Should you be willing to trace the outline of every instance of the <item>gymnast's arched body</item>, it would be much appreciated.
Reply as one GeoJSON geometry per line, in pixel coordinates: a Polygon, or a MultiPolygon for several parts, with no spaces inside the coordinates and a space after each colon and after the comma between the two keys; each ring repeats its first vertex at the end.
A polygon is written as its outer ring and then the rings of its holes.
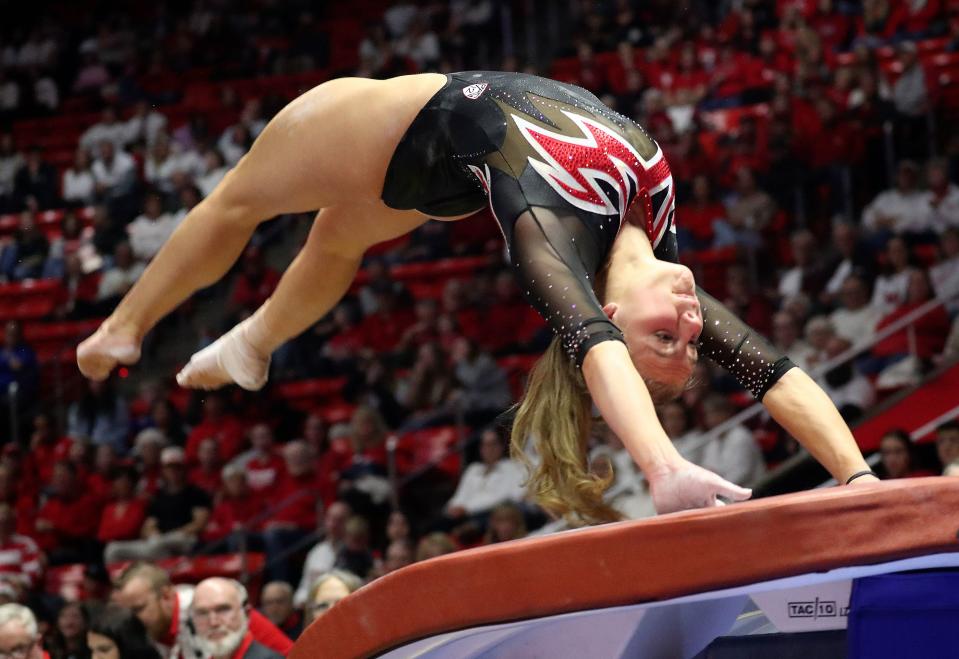
{"type": "MultiPolygon", "coordinates": [[[[254,314],[194,357],[177,377],[182,386],[210,389],[232,382],[253,390],[265,384],[271,351],[312,325],[345,295],[368,247],[411,231],[431,218],[455,221],[490,206],[507,243],[511,265],[529,302],[548,320],[556,337],[533,373],[514,425],[513,448],[517,455],[531,436],[542,459],[533,469],[531,487],[545,508],[589,521],[615,520],[617,514],[602,503],[603,481],[588,472],[584,443],[592,401],[647,477],[659,513],[747,498],[750,492],[680,458],[657,420],[653,404],[681,392],[701,352],[731,371],[840,482],[868,468],[849,431],[830,400],[812,380],[694,284],[692,272],[677,263],[673,180],[661,149],[637,124],[605,107],[595,96],[580,88],[524,74],[468,71],[451,75],[421,74],[385,80],[339,79],[322,84],[292,101],[267,125],[250,150],[207,198],[192,210],[113,313],[78,349],[79,369],[90,378],[105,378],[116,364],[136,362],[144,334],[191,293],[218,280],[236,260],[258,223],[280,214],[320,209],[305,245],[285,273],[273,296],[254,314]]],[[[869,473],[853,482],[875,480],[869,473]]]]}

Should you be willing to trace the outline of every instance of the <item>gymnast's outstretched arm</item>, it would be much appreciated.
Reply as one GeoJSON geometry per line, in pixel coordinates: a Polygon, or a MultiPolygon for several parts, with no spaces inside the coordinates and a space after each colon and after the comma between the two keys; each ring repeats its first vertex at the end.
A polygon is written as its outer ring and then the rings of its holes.
{"type": "MultiPolygon", "coordinates": [[[[823,465],[841,485],[853,474],[870,469],[856,443],[847,425],[826,393],[801,368],[792,368],[769,391],[762,401],[774,419],[794,437],[823,465]]],[[[860,484],[878,481],[877,476],[867,475],[855,479],[852,484],[860,484]]]]}
{"type": "MultiPolygon", "coordinates": [[[[729,371],[762,402],[774,419],[800,442],[830,473],[841,484],[853,474],[869,469],[847,425],[826,393],[806,374],[760,335],[739,319],[720,302],[700,288],[697,292],[704,316],[704,330],[701,338],[700,353],[711,358],[729,371]]],[[[864,476],[853,481],[858,484],[877,480],[874,476],[864,476]]]]}
{"type": "Polygon", "coordinates": [[[656,509],[660,513],[717,505],[717,495],[735,501],[748,500],[752,491],[729,482],[712,472],[689,462],[680,456],[659,422],[651,397],[643,379],[635,369],[625,344],[618,341],[604,341],[589,349],[583,363],[583,374],[593,400],[606,422],[621,440],[648,480],[656,509]]]}

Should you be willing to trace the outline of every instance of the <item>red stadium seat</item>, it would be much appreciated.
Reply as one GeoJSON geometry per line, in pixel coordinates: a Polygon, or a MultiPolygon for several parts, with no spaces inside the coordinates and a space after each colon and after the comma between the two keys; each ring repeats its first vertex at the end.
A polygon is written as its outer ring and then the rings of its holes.
{"type": "Polygon", "coordinates": [[[63,321],[44,323],[31,322],[25,323],[23,329],[24,339],[32,345],[44,343],[60,343],[74,341],[84,338],[94,332],[102,321],[102,319],[92,319],[77,321],[63,321]]]}
{"type": "Polygon", "coordinates": [[[406,281],[414,279],[428,279],[432,280],[447,279],[472,274],[490,265],[490,259],[486,256],[473,256],[469,257],[450,258],[414,263],[400,264],[392,267],[390,273],[393,278],[402,281],[406,281]]]}
{"type": "Polygon", "coordinates": [[[71,602],[83,600],[91,594],[84,590],[84,574],[86,565],[81,563],[62,565],[48,568],[44,576],[44,585],[43,589],[45,593],[59,597],[66,601],[71,602]]]}
{"type": "Polygon", "coordinates": [[[838,66],[853,66],[856,62],[856,54],[851,51],[846,51],[837,54],[835,60],[838,66]]]}
{"type": "Polygon", "coordinates": [[[27,299],[16,301],[4,301],[0,302],[0,320],[17,320],[21,321],[30,320],[34,320],[46,317],[52,314],[56,307],[56,303],[54,299],[48,298],[41,298],[37,299],[27,299]]]}
{"type": "Polygon", "coordinates": [[[403,434],[398,439],[400,446],[406,448],[412,456],[414,469],[424,468],[430,465],[434,465],[453,479],[458,478],[460,471],[460,454],[455,449],[459,440],[459,432],[456,426],[444,426],[413,431],[403,434]]]}
{"type": "Polygon", "coordinates": [[[551,68],[550,77],[559,81],[577,83],[580,76],[580,66],[577,58],[564,58],[553,60],[551,68]]]}
{"type": "Polygon", "coordinates": [[[19,214],[13,213],[7,213],[9,214],[0,215],[0,234],[11,234],[18,228],[20,219],[19,214]]]}
{"type": "Polygon", "coordinates": [[[936,38],[926,39],[915,42],[915,44],[920,55],[924,55],[930,53],[942,53],[948,45],[950,41],[948,37],[942,37],[940,38],[936,38]]]}
{"type": "Polygon", "coordinates": [[[44,366],[51,366],[57,364],[61,366],[68,366],[74,364],[76,357],[76,346],[70,345],[42,345],[35,347],[35,352],[37,357],[38,363],[44,366]]]}
{"type": "Polygon", "coordinates": [[[282,383],[277,386],[276,391],[277,395],[286,401],[294,408],[306,410],[311,409],[323,402],[327,403],[339,401],[342,389],[346,382],[345,378],[319,378],[315,379],[303,380],[282,383]]]}
{"type": "Polygon", "coordinates": [[[417,299],[440,299],[447,282],[444,280],[435,282],[425,281],[412,281],[407,284],[407,288],[412,296],[417,299]]]}
{"type": "Polygon", "coordinates": [[[8,299],[12,298],[21,299],[31,297],[37,297],[51,295],[59,292],[61,285],[58,279],[37,279],[35,280],[26,280],[5,284],[0,284],[0,299],[8,299]]]}
{"type": "Polygon", "coordinates": [[[349,421],[354,411],[356,406],[345,402],[337,402],[313,408],[313,411],[321,416],[327,424],[334,424],[349,421]]]}
{"type": "MultiPolygon", "coordinates": [[[[264,553],[249,552],[244,554],[236,553],[190,557],[186,556],[164,559],[154,562],[166,571],[174,583],[187,583],[194,584],[201,580],[216,576],[224,576],[238,579],[245,574],[256,574],[261,571],[265,562],[264,553]]],[[[118,577],[132,562],[126,561],[107,564],[107,569],[112,579],[118,577]]]]}

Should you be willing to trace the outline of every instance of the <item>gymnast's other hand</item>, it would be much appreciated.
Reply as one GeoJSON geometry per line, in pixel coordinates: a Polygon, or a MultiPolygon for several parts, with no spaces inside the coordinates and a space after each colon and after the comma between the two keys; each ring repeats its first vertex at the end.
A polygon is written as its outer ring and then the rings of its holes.
{"type": "Polygon", "coordinates": [[[733,501],[743,501],[751,496],[752,491],[729,482],[712,472],[684,460],[647,475],[650,482],[650,489],[657,512],[661,514],[696,508],[721,506],[725,503],[719,497],[733,501]]]}
{"type": "Polygon", "coordinates": [[[80,372],[89,379],[99,381],[105,380],[118,364],[129,365],[139,361],[141,337],[135,332],[114,326],[108,318],[95,333],[80,343],[77,349],[77,362],[80,372]]]}

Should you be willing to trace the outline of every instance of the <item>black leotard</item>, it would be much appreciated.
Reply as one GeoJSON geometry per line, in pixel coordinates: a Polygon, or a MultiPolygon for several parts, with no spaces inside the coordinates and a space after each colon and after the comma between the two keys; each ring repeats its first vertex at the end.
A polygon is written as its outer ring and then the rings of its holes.
{"type": "MultiPolygon", "coordinates": [[[[631,203],[643,203],[646,231],[658,259],[677,262],[674,185],[662,149],[636,123],[606,107],[595,95],[578,87],[520,73],[466,72],[448,75],[446,84],[419,113],[397,147],[387,171],[382,197],[388,207],[417,210],[437,218],[474,213],[488,203],[503,233],[515,271],[526,297],[560,336],[570,356],[580,364],[589,348],[603,340],[624,340],[621,332],[606,316],[590,282],[605,263],[631,203]]],[[[730,371],[759,398],[793,365],[716,300],[699,289],[705,327],[700,339],[700,351],[730,371]]]]}

